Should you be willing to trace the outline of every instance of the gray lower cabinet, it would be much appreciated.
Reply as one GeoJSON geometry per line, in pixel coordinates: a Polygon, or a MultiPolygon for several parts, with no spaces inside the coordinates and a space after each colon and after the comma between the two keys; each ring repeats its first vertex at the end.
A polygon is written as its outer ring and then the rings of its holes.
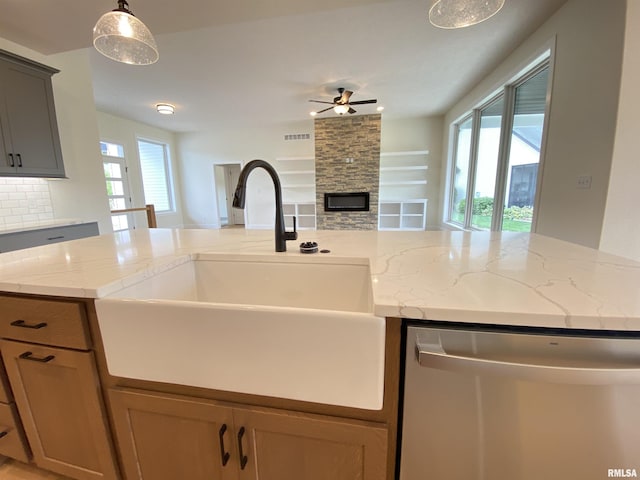
{"type": "Polygon", "coordinates": [[[51,77],[57,70],[4,51],[0,50],[0,156],[0,176],[45,177],[65,178],[65,175],[55,110],[51,77]]]}
{"type": "Polygon", "coordinates": [[[98,225],[96,221],[87,223],[69,225],[47,228],[0,234],[0,253],[43,245],[78,239],[93,236],[99,235],[98,225]]]}

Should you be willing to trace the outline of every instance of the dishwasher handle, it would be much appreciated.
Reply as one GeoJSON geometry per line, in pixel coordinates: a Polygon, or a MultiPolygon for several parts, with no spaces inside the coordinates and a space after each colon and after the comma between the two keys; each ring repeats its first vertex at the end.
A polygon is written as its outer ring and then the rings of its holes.
{"type": "Polygon", "coordinates": [[[640,384],[640,367],[596,368],[554,366],[531,363],[523,363],[504,361],[485,358],[450,354],[445,351],[441,344],[416,342],[416,354],[419,365],[423,367],[476,375],[506,376],[522,380],[555,383],[585,385],[640,384]]]}

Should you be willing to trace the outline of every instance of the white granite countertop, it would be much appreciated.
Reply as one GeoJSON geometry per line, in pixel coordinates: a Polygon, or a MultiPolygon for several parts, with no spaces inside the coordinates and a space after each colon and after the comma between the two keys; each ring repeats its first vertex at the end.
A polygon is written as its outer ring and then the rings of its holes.
{"type": "Polygon", "coordinates": [[[233,229],[211,230],[153,229],[112,234],[0,254],[0,291],[75,297],[103,297],[154,273],[187,261],[193,253],[221,253],[275,255],[289,257],[304,256],[306,260],[322,262],[327,257],[368,258],[371,266],[375,314],[381,316],[496,324],[589,329],[640,330],[640,263],[543,236],[518,233],[450,232],[302,231],[297,242],[288,242],[288,252],[274,253],[274,231],[233,229]],[[297,247],[300,242],[313,240],[332,252],[327,254],[299,254],[297,247]]]}

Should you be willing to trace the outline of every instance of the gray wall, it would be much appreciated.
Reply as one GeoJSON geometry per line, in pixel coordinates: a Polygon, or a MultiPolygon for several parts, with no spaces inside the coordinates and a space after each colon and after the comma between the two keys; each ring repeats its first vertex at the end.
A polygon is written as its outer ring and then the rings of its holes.
{"type": "Polygon", "coordinates": [[[536,232],[575,243],[597,248],[600,240],[613,150],[624,41],[626,0],[570,0],[536,32],[513,52],[498,68],[449,111],[445,118],[445,145],[450,145],[449,125],[517,72],[544,50],[545,45],[555,44],[555,63],[553,67],[553,90],[548,121],[548,132],[537,216],[536,232]],[[592,187],[587,190],[577,188],[577,178],[581,175],[592,175],[592,187]]]}

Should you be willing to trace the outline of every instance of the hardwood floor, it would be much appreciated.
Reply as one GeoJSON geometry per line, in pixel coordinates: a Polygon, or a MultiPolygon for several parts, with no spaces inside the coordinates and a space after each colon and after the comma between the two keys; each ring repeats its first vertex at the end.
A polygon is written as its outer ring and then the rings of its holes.
{"type": "Polygon", "coordinates": [[[70,478],[42,470],[34,466],[25,464],[8,458],[5,462],[0,465],[0,480],[72,480],[70,478]]]}

